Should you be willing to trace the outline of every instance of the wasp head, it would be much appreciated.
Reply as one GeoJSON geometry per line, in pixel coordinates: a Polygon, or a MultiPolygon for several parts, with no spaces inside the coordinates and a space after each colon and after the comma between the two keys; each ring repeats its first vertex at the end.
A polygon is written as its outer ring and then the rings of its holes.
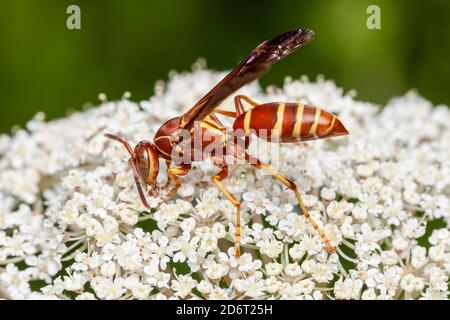
{"type": "Polygon", "coordinates": [[[134,179],[142,202],[145,207],[150,208],[145,198],[141,183],[147,187],[147,191],[151,192],[154,188],[159,171],[159,157],[153,145],[150,141],[140,141],[133,150],[130,146],[128,142],[121,138],[111,134],[105,134],[106,137],[122,143],[125,147],[130,155],[129,164],[133,172],[134,179]]]}

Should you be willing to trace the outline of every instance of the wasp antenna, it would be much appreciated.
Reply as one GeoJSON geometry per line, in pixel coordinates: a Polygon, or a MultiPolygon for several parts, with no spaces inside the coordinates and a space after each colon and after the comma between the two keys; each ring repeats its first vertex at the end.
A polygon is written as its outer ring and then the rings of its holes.
{"type": "Polygon", "coordinates": [[[105,137],[119,142],[123,144],[129,153],[131,157],[132,155],[133,157],[133,151],[131,147],[128,142],[121,138],[117,136],[112,134],[107,133],[106,132],[105,137]]]}

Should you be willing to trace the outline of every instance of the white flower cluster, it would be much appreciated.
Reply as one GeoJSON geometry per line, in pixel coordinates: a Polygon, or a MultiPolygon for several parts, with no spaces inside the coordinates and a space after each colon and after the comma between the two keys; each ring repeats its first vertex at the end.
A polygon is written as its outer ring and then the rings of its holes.
{"type": "MultiPolygon", "coordinates": [[[[104,132],[114,133],[134,143],[145,139],[150,140],[163,121],[182,113],[224,75],[197,67],[192,73],[173,74],[167,83],[157,83],[154,97],[137,104],[125,98],[116,102],[103,101],[100,106],[70,115],[60,120],[46,122],[41,114],[11,136],[0,135],[0,297],[14,299],[446,299],[449,295],[450,251],[450,110],[445,106],[434,106],[413,92],[392,100],[383,109],[373,104],[354,100],[352,92],[346,94],[331,81],[286,80],[283,88],[270,88],[265,92],[255,82],[239,91],[259,102],[278,101],[302,102],[321,107],[338,115],[351,134],[345,137],[280,146],[280,170],[297,183],[312,216],[338,249],[333,255],[327,253],[320,238],[299,211],[294,195],[273,179],[247,166],[236,164],[224,185],[242,201],[242,256],[236,259],[233,248],[235,209],[211,182],[211,175],[217,171],[209,161],[198,163],[184,179],[176,197],[169,201],[148,197],[153,210],[146,210],[139,199],[127,161],[129,156],[123,146],[104,138],[104,132]]],[[[223,107],[233,110],[232,100],[228,98],[223,107]]],[[[162,167],[159,177],[161,184],[166,177],[162,167]]],[[[263,153],[260,158],[267,162],[269,157],[263,153]]]]}

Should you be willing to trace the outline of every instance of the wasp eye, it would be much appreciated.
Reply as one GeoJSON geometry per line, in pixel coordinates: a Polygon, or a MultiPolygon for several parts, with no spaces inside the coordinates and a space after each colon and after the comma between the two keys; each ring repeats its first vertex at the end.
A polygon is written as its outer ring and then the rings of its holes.
{"type": "Polygon", "coordinates": [[[144,141],[138,144],[135,149],[134,154],[134,159],[136,166],[137,171],[140,177],[142,182],[148,185],[153,185],[153,184],[157,177],[159,168],[159,161],[157,152],[154,149],[150,142],[144,141]]]}
{"type": "Polygon", "coordinates": [[[135,151],[135,160],[136,166],[138,173],[143,181],[145,181],[149,171],[149,163],[148,152],[144,149],[146,148],[136,148],[135,151]]]}

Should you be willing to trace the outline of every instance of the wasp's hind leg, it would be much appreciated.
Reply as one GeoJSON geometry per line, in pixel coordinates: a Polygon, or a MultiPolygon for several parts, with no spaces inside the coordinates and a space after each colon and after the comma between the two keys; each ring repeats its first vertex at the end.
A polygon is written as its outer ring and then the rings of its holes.
{"type": "Polygon", "coordinates": [[[232,111],[230,111],[219,109],[215,109],[213,114],[218,114],[229,117],[234,118],[238,117],[237,116],[237,113],[232,111]]]}
{"type": "Polygon", "coordinates": [[[238,116],[242,114],[246,112],[245,111],[242,101],[244,101],[248,103],[253,107],[255,107],[260,104],[252,100],[248,97],[244,95],[238,95],[234,97],[234,100],[237,117],[238,116]]]}
{"type": "Polygon", "coordinates": [[[331,244],[327,236],[312,218],[306,208],[299,193],[297,185],[295,183],[273,168],[271,166],[264,164],[256,158],[246,153],[244,156],[247,163],[259,169],[263,169],[270,174],[276,179],[282,183],[288,188],[294,192],[300,207],[305,217],[316,231],[321,237],[327,249],[328,253],[332,254],[335,250],[331,244]]]}
{"type": "Polygon", "coordinates": [[[221,109],[215,109],[213,113],[219,114],[222,115],[233,118],[237,118],[237,117],[242,114],[246,112],[245,111],[242,101],[244,101],[248,103],[253,107],[255,107],[259,104],[248,97],[243,95],[234,96],[235,112],[221,109]]]}

